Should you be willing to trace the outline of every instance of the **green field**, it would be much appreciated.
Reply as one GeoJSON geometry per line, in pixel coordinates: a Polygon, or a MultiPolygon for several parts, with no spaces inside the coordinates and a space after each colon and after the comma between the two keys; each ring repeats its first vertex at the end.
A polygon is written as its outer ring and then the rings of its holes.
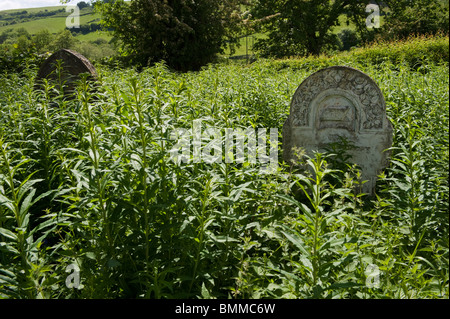
{"type": "MultiPolygon", "coordinates": [[[[29,34],[33,35],[43,30],[47,30],[51,33],[55,34],[62,31],[66,28],[66,23],[67,17],[72,13],[64,11],[65,12],[59,12],[55,15],[48,17],[35,17],[30,21],[25,21],[14,24],[4,25],[6,21],[5,17],[10,17],[10,13],[20,12],[25,10],[29,13],[35,13],[46,10],[51,11],[56,11],[67,8],[64,6],[57,6],[53,7],[48,7],[0,11],[0,33],[10,29],[16,30],[20,28],[27,30],[29,34]]],[[[94,12],[92,8],[83,8],[80,13],[80,24],[83,25],[94,23],[98,24],[101,18],[100,14],[94,12]]],[[[89,41],[101,38],[109,40],[112,36],[108,36],[106,32],[94,33],[88,36],[84,35],[79,37],[79,40],[84,41],[89,41]]]]}
{"type": "MultiPolygon", "coordinates": [[[[100,80],[94,91],[87,82],[81,82],[75,98],[63,98],[59,82],[49,82],[40,90],[34,90],[36,68],[27,68],[21,74],[0,74],[0,298],[231,298],[438,299],[449,299],[449,92],[448,37],[435,38],[417,38],[397,43],[385,43],[330,57],[275,60],[259,60],[252,64],[226,63],[210,65],[198,72],[176,73],[160,64],[140,72],[97,65],[100,80]],[[290,101],[299,84],[315,71],[330,65],[345,65],[357,68],[371,76],[379,86],[386,100],[388,118],[395,129],[390,164],[380,175],[374,197],[357,193],[359,170],[346,159],[345,144],[337,145],[329,152],[299,159],[299,168],[293,168],[282,161],[282,149],[279,143],[279,170],[269,175],[261,173],[259,164],[194,162],[191,154],[187,163],[174,161],[169,150],[176,147],[175,132],[192,129],[195,120],[201,120],[202,131],[211,126],[223,133],[226,128],[278,128],[280,144],[283,124],[289,113],[290,101]],[[303,169],[307,164],[315,173],[303,169]]],[[[204,135],[203,151],[211,156],[211,136],[204,135]]]]}
{"type": "MultiPolygon", "coordinates": [[[[12,48],[16,47],[21,48],[35,44],[38,54],[42,54],[64,48],[72,49],[82,54],[91,60],[99,59],[116,55],[117,51],[115,46],[109,42],[113,38],[112,34],[107,31],[102,31],[100,25],[101,16],[91,7],[84,7],[80,12],[80,28],[68,34],[66,30],[66,21],[73,11],[66,12],[65,6],[58,6],[56,7],[47,7],[31,9],[0,11],[0,45],[4,44],[3,49],[10,52],[12,48]],[[48,33],[43,32],[45,29],[48,33]]],[[[74,23],[70,17],[69,23],[74,23]]]]}
{"type": "Polygon", "coordinates": [[[113,37],[109,32],[105,31],[94,31],[96,32],[91,32],[87,34],[80,34],[76,36],[76,40],[77,39],[83,42],[99,40],[97,39],[103,39],[107,41],[110,41],[113,37]]]}

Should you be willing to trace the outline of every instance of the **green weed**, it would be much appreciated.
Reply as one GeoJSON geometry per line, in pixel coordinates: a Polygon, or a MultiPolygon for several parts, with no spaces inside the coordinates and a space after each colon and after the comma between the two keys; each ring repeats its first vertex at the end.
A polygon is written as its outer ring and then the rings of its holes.
{"type": "Polygon", "coordinates": [[[192,129],[194,120],[201,120],[203,132],[208,125],[220,129],[277,128],[280,133],[289,111],[289,103],[296,88],[311,72],[321,67],[320,58],[306,68],[280,67],[280,61],[261,61],[248,66],[229,64],[212,65],[197,73],[175,74],[161,64],[143,71],[99,69],[101,83],[94,90],[86,79],[81,81],[72,99],[63,96],[64,83],[46,82],[40,90],[33,90],[33,68],[21,74],[1,75],[0,84],[0,295],[8,298],[448,298],[448,63],[427,61],[412,69],[409,62],[363,63],[356,57],[343,62],[367,73],[378,83],[386,98],[388,115],[394,127],[394,139],[389,167],[380,174],[375,196],[369,197],[356,191],[360,186],[358,169],[349,163],[344,151],[350,145],[335,145],[329,152],[300,160],[307,169],[292,169],[280,162],[278,170],[272,175],[261,174],[259,165],[250,163],[175,163],[168,152],[176,142],[169,137],[177,128],[192,129]],[[81,284],[78,289],[66,286],[67,265],[79,266],[81,284]]]}

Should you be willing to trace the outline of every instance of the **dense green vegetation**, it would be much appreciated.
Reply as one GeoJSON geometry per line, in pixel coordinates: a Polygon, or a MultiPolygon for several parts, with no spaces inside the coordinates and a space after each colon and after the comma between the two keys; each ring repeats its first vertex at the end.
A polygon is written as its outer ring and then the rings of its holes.
{"type": "Polygon", "coordinates": [[[269,35],[256,41],[255,48],[262,56],[281,58],[288,56],[303,55],[311,54],[315,55],[362,45],[375,41],[386,40],[402,40],[413,34],[418,35],[434,35],[440,33],[448,34],[449,28],[449,20],[448,1],[420,0],[389,0],[374,2],[370,2],[375,8],[368,7],[369,2],[356,0],[311,1],[295,0],[253,0],[250,7],[250,19],[252,28],[269,35]],[[376,26],[373,22],[376,15],[380,23],[376,26]]]}
{"type": "Polygon", "coordinates": [[[240,4],[247,1],[241,0],[222,0],[219,4],[214,0],[186,1],[182,0],[165,1],[155,0],[136,0],[129,2],[118,0],[109,2],[99,1],[94,1],[94,6],[102,13],[104,25],[110,28],[116,38],[120,40],[122,50],[133,65],[147,66],[162,61],[172,68],[180,71],[198,70],[203,66],[214,61],[218,54],[224,52],[224,48],[237,42],[237,38],[241,29],[242,21],[240,4]]]}
{"type": "Polygon", "coordinates": [[[395,298],[449,298],[449,169],[449,90],[448,37],[435,38],[416,38],[404,43],[386,44],[330,57],[277,60],[260,60],[250,65],[226,63],[210,65],[198,72],[174,73],[161,63],[137,73],[134,69],[115,69],[97,64],[101,83],[95,92],[86,81],[81,81],[76,99],[63,97],[57,89],[61,83],[49,83],[40,91],[33,90],[36,67],[31,63],[19,72],[0,75],[0,296],[8,298],[395,298]],[[279,135],[289,111],[289,103],[298,85],[315,70],[334,64],[353,66],[369,74],[379,85],[386,99],[388,115],[395,129],[390,165],[380,176],[375,197],[353,192],[358,186],[358,169],[345,161],[345,145],[337,146],[328,153],[298,159],[315,172],[314,178],[305,169],[289,167],[280,161],[278,172],[270,175],[260,174],[259,164],[215,163],[173,163],[169,153],[175,142],[169,135],[179,128],[191,129],[195,120],[202,120],[203,127],[230,128],[278,128],[279,135]],[[81,282],[79,289],[70,288],[70,267],[73,263],[79,267],[81,282]]]}
{"type": "Polygon", "coordinates": [[[92,3],[102,13],[104,25],[111,29],[120,46],[124,56],[131,65],[144,67],[163,61],[172,69],[185,71],[194,70],[214,61],[218,54],[234,54],[237,46],[245,41],[245,53],[248,60],[248,36],[251,35],[252,42],[250,51],[255,51],[261,57],[283,58],[289,56],[298,56],[328,54],[380,40],[402,40],[412,35],[425,35],[448,34],[448,4],[444,1],[422,0],[387,0],[370,8],[367,2],[356,0],[311,1],[299,0],[227,0],[218,5],[207,0],[191,2],[181,1],[135,0],[128,3],[121,0],[107,2],[99,0],[92,3]],[[373,24],[371,20],[382,20],[382,24],[373,24]]]}
{"type": "Polygon", "coordinates": [[[19,70],[34,55],[54,51],[64,47],[78,51],[90,59],[95,60],[113,57],[122,61],[128,60],[131,64],[144,66],[162,60],[170,67],[178,69],[195,69],[213,60],[216,54],[237,57],[252,55],[281,58],[309,54],[332,54],[355,47],[361,47],[372,41],[406,39],[410,34],[421,35],[448,34],[448,0],[435,1],[429,0],[389,0],[380,6],[381,29],[368,29],[365,24],[368,14],[365,10],[366,3],[358,1],[332,1],[332,6],[322,1],[284,0],[259,1],[255,0],[229,0],[228,5],[219,6],[214,13],[206,0],[186,5],[176,1],[159,7],[147,1],[115,2],[98,0],[89,2],[77,2],[80,9],[80,27],[66,30],[66,19],[71,13],[66,11],[64,6],[0,11],[0,54],[1,70],[19,70]],[[99,6],[96,11],[91,3],[99,6]],[[100,30],[103,21],[104,30],[100,30]]]}

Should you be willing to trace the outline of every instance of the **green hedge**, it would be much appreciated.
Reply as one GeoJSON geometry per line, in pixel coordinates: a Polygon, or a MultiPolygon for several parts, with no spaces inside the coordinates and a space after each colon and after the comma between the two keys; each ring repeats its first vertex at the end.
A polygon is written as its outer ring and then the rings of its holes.
{"type": "Polygon", "coordinates": [[[347,52],[341,53],[331,56],[322,55],[318,57],[313,56],[301,58],[294,58],[272,61],[273,67],[280,69],[288,67],[296,69],[312,69],[325,67],[338,64],[350,64],[357,63],[365,65],[376,64],[380,64],[386,62],[390,62],[394,64],[401,64],[405,63],[413,68],[418,68],[426,62],[440,63],[449,61],[449,40],[448,36],[421,37],[413,37],[404,41],[375,43],[363,48],[357,48],[347,52]]]}

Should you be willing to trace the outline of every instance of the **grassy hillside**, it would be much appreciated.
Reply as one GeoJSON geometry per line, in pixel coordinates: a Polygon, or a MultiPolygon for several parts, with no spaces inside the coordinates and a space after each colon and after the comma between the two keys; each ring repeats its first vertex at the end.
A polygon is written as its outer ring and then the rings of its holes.
{"type": "MultiPolygon", "coordinates": [[[[102,31],[100,23],[101,16],[91,7],[85,7],[80,10],[80,28],[73,29],[69,32],[66,28],[66,22],[72,11],[66,12],[66,6],[57,6],[55,7],[44,7],[40,8],[0,11],[0,46],[3,46],[2,50],[7,53],[13,51],[15,47],[24,50],[32,46],[36,49],[39,54],[50,52],[63,48],[67,48],[75,50],[92,60],[115,55],[117,52],[113,44],[109,43],[113,36],[106,31],[102,31]]],[[[9,57],[10,60],[14,60],[14,57],[9,57]]]]}
{"type": "Polygon", "coordinates": [[[29,8],[21,9],[16,9],[4,10],[0,10],[0,15],[9,14],[17,14],[23,11],[26,11],[33,14],[43,11],[49,11],[49,12],[53,11],[57,11],[63,9],[65,9],[65,6],[50,6],[46,7],[29,8]]]}
{"type": "MultiPolygon", "coordinates": [[[[47,30],[51,33],[55,34],[62,31],[66,28],[66,20],[70,13],[65,10],[66,6],[57,6],[53,7],[48,7],[0,11],[0,33],[10,29],[16,30],[22,28],[24,28],[29,34],[33,35],[43,30],[47,30]],[[43,14],[49,14],[49,16],[35,16],[40,13],[43,14]]],[[[101,16],[94,11],[92,7],[85,7],[80,12],[80,25],[87,25],[93,23],[99,23],[101,16]]],[[[108,40],[111,38],[106,32],[95,32],[94,35],[87,37],[80,37],[79,40],[83,41],[104,38],[108,40]]]]}

